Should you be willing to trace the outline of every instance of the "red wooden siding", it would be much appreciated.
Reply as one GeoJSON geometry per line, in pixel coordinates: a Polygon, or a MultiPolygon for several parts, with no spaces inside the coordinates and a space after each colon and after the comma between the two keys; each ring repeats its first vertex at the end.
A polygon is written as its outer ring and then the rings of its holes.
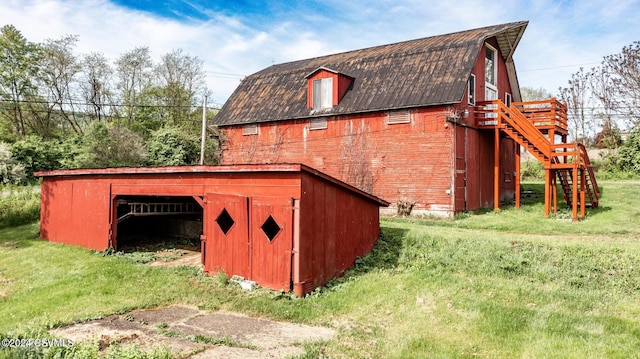
{"type": "Polygon", "coordinates": [[[387,200],[394,201],[400,199],[418,202],[418,208],[434,211],[449,211],[453,210],[451,197],[446,191],[451,188],[451,167],[453,148],[451,128],[446,119],[448,112],[444,107],[411,111],[411,124],[387,124],[388,112],[382,112],[329,119],[325,130],[309,130],[309,120],[262,124],[258,135],[244,137],[240,127],[226,127],[225,131],[228,141],[222,159],[224,164],[257,163],[274,163],[278,162],[293,163],[301,162],[387,200]]]}
{"type": "Polygon", "coordinates": [[[356,258],[364,255],[372,249],[379,234],[379,226],[374,225],[379,221],[379,208],[365,205],[366,199],[350,196],[348,191],[325,182],[314,181],[312,176],[305,174],[302,178],[302,186],[304,190],[301,197],[300,206],[301,225],[299,234],[302,239],[298,251],[300,260],[296,264],[299,268],[299,279],[294,282],[294,292],[299,293],[306,293],[331,279],[336,274],[340,274],[353,265],[356,258]],[[341,211],[331,210],[339,206],[341,211]]]}
{"type": "Polygon", "coordinates": [[[109,246],[110,226],[110,187],[108,181],[98,179],[94,180],[83,178],[73,181],[61,179],[53,179],[42,183],[41,228],[41,237],[58,239],[53,241],[82,246],[96,250],[103,250],[109,246]]]}
{"type": "MultiPolygon", "coordinates": [[[[464,128],[465,146],[455,151],[454,124],[447,121],[447,116],[452,113],[445,107],[410,110],[411,124],[387,124],[387,112],[382,112],[329,119],[325,130],[309,130],[309,120],[301,120],[261,124],[258,135],[244,136],[240,127],[225,127],[225,133],[228,140],[222,159],[224,164],[253,163],[300,162],[319,169],[324,172],[393,203],[399,200],[416,202],[415,209],[434,214],[447,215],[454,212],[455,173],[454,168],[455,156],[466,165],[466,191],[467,209],[472,210],[493,205],[493,137],[469,127],[464,128]]],[[[514,162],[501,161],[503,172],[514,172],[514,162]]],[[[514,147],[502,146],[503,151],[512,151],[514,147]]],[[[455,196],[465,196],[455,191],[455,196]]],[[[504,154],[508,159],[514,156],[504,154]]]]}
{"type": "Polygon", "coordinates": [[[236,166],[56,171],[36,173],[43,177],[42,188],[41,237],[54,242],[78,245],[97,250],[118,246],[117,201],[132,196],[163,196],[192,197],[203,206],[202,257],[205,272],[212,274],[222,271],[230,276],[238,275],[269,288],[288,291],[296,287],[296,294],[304,295],[342,272],[354,263],[356,257],[366,254],[377,240],[379,229],[378,207],[387,203],[338,181],[322,173],[302,165],[272,165],[268,166],[236,166]],[[232,221],[218,221],[223,211],[232,221]],[[294,278],[304,278],[304,285],[294,282],[294,278]],[[298,209],[294,211],[294,203],[298,203],[298,209]],[[272,227],[264,224],[269,221],[272,227]]]}

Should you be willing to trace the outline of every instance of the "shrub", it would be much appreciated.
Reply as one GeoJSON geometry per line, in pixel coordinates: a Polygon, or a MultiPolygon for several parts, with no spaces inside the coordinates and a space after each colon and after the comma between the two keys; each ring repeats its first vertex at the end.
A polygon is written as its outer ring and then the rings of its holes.
{"type": "Polygon", "coordinates": [[[198,163],[200,150],[199,139],[192,136],[188,136],[180,127],[172,126],[166,126],[152,133],[151,138],[148,143],[149,157],[151,164],[159,166],[172,166],[189,165],[198,163]]]}
{"type": "Polygon", "coordinates": [[[11,151],[15,160],[19,161],[24,166],[26,174],[28,180],[34,180],[33,172],[40,170],[49,170],[60,169],[62,166],[61,161],[65,153],[62,146],[58,143],[54,141],[46,141],[39,137],[34,135],[29,135],[11,145],[11,151]]]}
{"type": "Polygon", "coordinates": [[[637,129],[629,134],[629,136],[624,143],[619,149],[618,154],[618,168],[623,171],[632,172],[636,174],[640,174],[640,129],[637,129]]]}
{"type": "Polygon", "coordinates": [[[0,185],[17,184],[24,182],[26,178],[25,170],[25,166],[15,160],[7,144],[0,142],[0,185]]]}
{"type": "Polygon", "coordinates": [[[103,122],[96,121],[91,124],[88,132],[80,146],[81,149],[75,159],[70,163],[70,167],[85,168],[128,167],[138,167],[146,165],[147,154],[142,137],[128,129],[124,127],[118,127],[110,128],[103,122]]]}

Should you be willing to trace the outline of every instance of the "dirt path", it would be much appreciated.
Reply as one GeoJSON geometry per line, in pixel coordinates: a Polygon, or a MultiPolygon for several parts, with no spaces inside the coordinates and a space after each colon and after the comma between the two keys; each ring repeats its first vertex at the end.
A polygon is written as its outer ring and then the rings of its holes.
{"type": "Polygon", "coordinates": [[[181,249],[177,251],[177,255],[173,255],[174,252],[161,252],[163,251],[156,252],[156,260],[148,263],[148,265],[153,266],[164,266],[168,267],[185,266],[201,267],[201,253],[198,251],[186,249],[181,249]]]}
{"type": "Polygon", "coordinates": [[[336,334],[332,329],[253,318],[229,312],[205,312],[193,307],[175,306],[155,310],[141,310],[60,328],[50,331],[54,336],[79,342],[98,339],[102,351],[113,343],[130,343],[149,348],[153,346],[164,345],[177,357],[194,359],[211,358],[283,358],[287,356],[304,354],[302,343],[327,340],[336,334]]]}

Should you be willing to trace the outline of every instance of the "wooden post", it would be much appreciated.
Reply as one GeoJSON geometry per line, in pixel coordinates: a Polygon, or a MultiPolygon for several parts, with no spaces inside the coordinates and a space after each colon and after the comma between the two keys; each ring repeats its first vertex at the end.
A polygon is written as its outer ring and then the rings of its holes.
{"type": "Polygon", "coordinates": [[[521,169],[521,162],[520,145],[517,143],[515,143],[516,147],[515,156],[516,165],[515,188],[515,208],[518,209],[520,208],[520,203],[521,199],[520,197],[520,193],[521,187],[520,189],[521,182],[520,184],[521,173],[520,175],[521,169]]]}
{"type": "Polygon", "coordinates": [[[545,206],[544,211],[545,217],[548,217],[550,213],[550,199],[551,194],[550,191],[551,187],[550,182],[551,182],[550,177],[550,173],[551,169],[547,167],[545,170],[545,196],[544,194],[545,202],[545,206]]]}
{"type": "Polygon", "coordinates": [[[556,174],[554,169],[550,174],[551,180],[552,199],[552,203],[554,214],[555,215],[557,215],[557,209],[558,211],[557,202],[557,179],[556,174]]]}
{"type": "Polygon", "coordinates": [[[585,203],[585,187],[586,175],[584,170],[580,170],[581,179],[580,180],[580,208],[581,218],[585,218],[586,214],[585,203]]]}
{"type": "Polygon", "coordinates": [[[573,180],[572,187],[572,215],[573,221],[577,221],[578,219],[578,215],[577,211],[578,205],[578,167],[575,163],[574,166],[572,174],[573,180]]]}
{"type": "Polygon", "coordinates": [[[494,139],[495,143],[494,150],[494,210],[499,210],[500,186],[500,129],[496,125],[494,139]]]}

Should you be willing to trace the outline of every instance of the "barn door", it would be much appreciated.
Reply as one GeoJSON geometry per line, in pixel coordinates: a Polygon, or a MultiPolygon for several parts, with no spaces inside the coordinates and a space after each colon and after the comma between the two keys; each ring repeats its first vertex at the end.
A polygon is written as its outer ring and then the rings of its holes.
{"type": "Polygon", "coordinates": [[[207,194],[205,204],[205,234],[202,247],[205,267],[206,272],[213,274],[221,270],[230,276],[237,275],[247,278],[250,274],[249,267],[248,203],[248,199],[242,196],[211,194],[207,194]]]}
{"type": "Polygon", "coordinates": [[[293,209],[292,200],[280,197],[251,197],[250,229],[251,235],[250,241],[251,251],[250,255],[251,279],[267,287],[289,291],[291,290],[292,246],[293,236],[293,209]]]}
{"type": "Polygon", "coordinates": [[[466,202],[466,177],[467,173],[466,168],[466,127],[456,127],[455,158],[455,189],[454,193],[455,209],[456,213],[467,209],[466,202]]]}

